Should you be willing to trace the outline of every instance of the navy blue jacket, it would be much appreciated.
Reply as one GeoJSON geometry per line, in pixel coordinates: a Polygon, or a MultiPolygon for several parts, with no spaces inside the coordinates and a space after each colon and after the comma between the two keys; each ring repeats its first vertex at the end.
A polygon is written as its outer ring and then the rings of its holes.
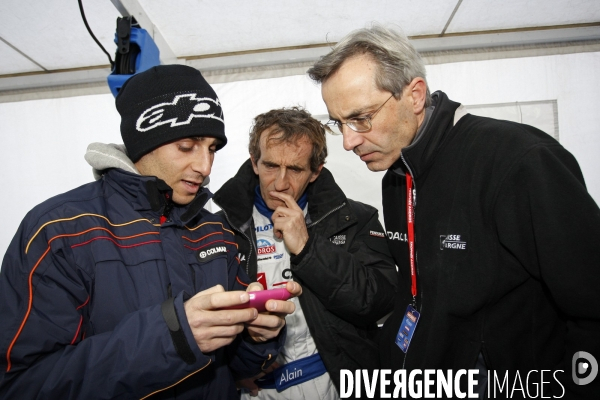
{"type": "Polygon", "coordinates": [[[139,398],[175,398],[214,399],[237,398],[233,379],[254,376],[267,360],[275,360],[277,343],[251,344],[241,339],[210,354],[203,354],[195,342],[183,308],[184,301],[198,292],[219,284],[230,290],[246,290],[248,276],[240,269],[234,235],[220,219],[202,208],[211,195],[205,188],[189,205],[180,207],[170,202],[171,190],[165,183],[153,177],[142,176],[111,168],[101,179],[48,200],[33,209],[23,221],[4,258],[0,280],[0,355],[0,398],[120,399],[139,398]]]}

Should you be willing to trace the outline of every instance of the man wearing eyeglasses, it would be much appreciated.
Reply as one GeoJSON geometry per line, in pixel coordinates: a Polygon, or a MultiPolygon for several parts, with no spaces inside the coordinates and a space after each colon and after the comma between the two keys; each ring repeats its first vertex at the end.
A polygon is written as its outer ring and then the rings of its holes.
{"type": "Polygon", "coordinates": [[[257,395],[261,399],[308,399],[339,400],[340,369],[379,369],[378,351],[373,337],[378,331],[376,322],[392,310],[397,279],[395,266],[390,255],[376,209],[347,198],[324,165],[328,153],[324,126],[305,110],[295,107],[272,110],[257,116],[250,133],[249,147],[250,157],[241,167],[237,174],[218,190],[213,199],[235,231],[241,265],[252,279],[262,283],[266,289],[278,288],[293,280],[303,287],[302,298],[292,299],[296,307],[294,315],[286,318],[287,336],[277,361],[281,365],[265,378],[257,381],[258,387],[251,382],[243,382],[252,391],[243,394],[242,399],[257,395]]]}
{"type": "Polygon", "coordinates": [[[531,126],[473,116],[439,90],[430,96],[423,61],[404,35],[378,26],[350,33],[308,71],[311,78],[322,84],[322,94],[332,121],[342,131],[344,148],[357,154],[371,171],[388,170],[382,183],[384,217],[389,247],[399,268],[400,284],[394,312],[385,324],[380,344],[382,367],[397,370],[480,370],[478,390],[483,397],[489,377],[507,378],[511,388],[518,377],[523,377],[520,393],[532,393],[542,385],[543,396],[590,399],[600,394],[600,379],[584,386],[575,382],[575,355],[584,350],[600,361],[600,210],[587,191],[576,159],[551,137],[531,126]]]}

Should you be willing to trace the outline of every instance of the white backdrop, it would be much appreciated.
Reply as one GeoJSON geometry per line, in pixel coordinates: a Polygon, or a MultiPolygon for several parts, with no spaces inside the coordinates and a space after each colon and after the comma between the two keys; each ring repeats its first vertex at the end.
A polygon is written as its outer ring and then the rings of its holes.
{"type": "MultiPolygon", "coordinates": [[[[0,254],[4,254],[22,219],[33,206],[50,197],[92,180],[91,170],[82,157],[89,142],[121,142],[119,131],[119,116],[115,109],[113,95],[107,94],[0,104],[0,142],[4,164],[0,178],[1,195],[0,204],[3,226],[0,236],[0,254]]],[[[591,195],[600,203],[600,114],[596,109],[595,96],[600,84],[600,52],[442,64],[427,66],[430,90],[443,90],[454,100],[467,105],[552,100],[557,100],[560,142],[578,158],[591,195]]],[[[211,189],[216,190],[233,175],[247,157],[247,137],[252,117],[275,107],[302,105],[315,115],[327,114],[319,88],[303,75],[287,77],[236,82],[213,85],[223,104],[229,144],[217,154],[211,177],[211,189]]],[[[343,150],[340,137],[329,136],[330,156],[326,165],[349,197],[371,204],[381,210],[380,181],[383,173],[371,173],[356,156],[343,150]]]]}

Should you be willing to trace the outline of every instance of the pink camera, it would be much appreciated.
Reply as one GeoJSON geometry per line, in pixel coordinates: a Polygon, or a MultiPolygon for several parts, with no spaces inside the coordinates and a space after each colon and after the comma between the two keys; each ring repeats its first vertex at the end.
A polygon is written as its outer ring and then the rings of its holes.
{"type": "Polygon", "coordinates": [[[248,292],[249,298],[250,298],[249,302],[243,304],[227,307],[225,309],[233,309],[256,308],[260,312],[266,311],[265,307],[265,303],[270,299],[277,300],[287,300],[291,297],[291,293],[285,288],[276,289],[257,291],[248,292]]]}

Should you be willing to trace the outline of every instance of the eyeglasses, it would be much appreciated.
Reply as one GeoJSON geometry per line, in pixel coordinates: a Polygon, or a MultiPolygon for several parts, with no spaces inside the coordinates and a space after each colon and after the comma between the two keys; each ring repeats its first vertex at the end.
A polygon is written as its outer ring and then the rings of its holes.
{"type": "Polygon", "coordinates": [[[356,132],[361,133],[369,131],[372,127],[371,121],[375,116],[385,105],[394,95],[393,93],[381,106],[370,114],[365,116],[350,118],[345,122],[343,123],[339,121],[330,120],[324,125],[329,126],[336,126],[342,133],[342,125],[347,125],[348,127],[356,132]]]}

